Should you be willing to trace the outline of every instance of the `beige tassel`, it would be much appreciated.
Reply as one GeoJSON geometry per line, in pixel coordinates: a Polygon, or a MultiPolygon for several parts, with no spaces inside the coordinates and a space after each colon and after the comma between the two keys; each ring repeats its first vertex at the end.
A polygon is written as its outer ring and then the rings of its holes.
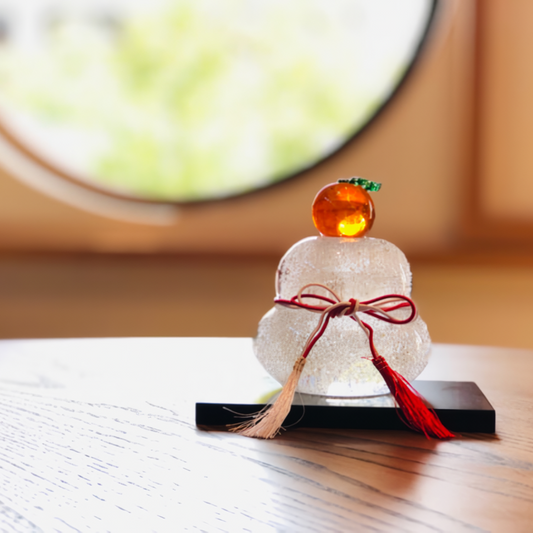
{"type": "Polygon", "coordinates": [[[272,406],[268,406],[255,415],[253,419],[245,423],[236,425],[230,428],[230,431],[238,433],[248,437],[268,439],[273,438],[278,434],[285,419],[290,411],[296,388],[306,362],[306,358],[300,356],[295,363],[292,371],[280,394],[272,406]]]}

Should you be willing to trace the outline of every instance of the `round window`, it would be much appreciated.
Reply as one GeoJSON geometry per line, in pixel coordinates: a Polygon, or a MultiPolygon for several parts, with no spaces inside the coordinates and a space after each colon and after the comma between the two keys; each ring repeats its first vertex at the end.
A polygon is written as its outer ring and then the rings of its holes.
{"type": "Polygon", "coordinates": [[[435,0],[210,0],[11,0],[3,0],[0,15],[0,128],[11,144],[58,175],[88,187],[123,197],[165,202],[184,202],[215,199],[240,194],[272,184],[310,167],[340,148],[378,112],[405,76],[428,29],[435,7],[435,0]]]}

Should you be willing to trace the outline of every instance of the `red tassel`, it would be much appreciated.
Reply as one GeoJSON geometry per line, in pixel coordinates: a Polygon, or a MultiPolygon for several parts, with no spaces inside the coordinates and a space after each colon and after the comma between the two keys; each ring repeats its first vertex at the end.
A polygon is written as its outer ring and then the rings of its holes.
{"type": "Polygon", "coordinates": [[[379,355],[374,355],[372,361],[375,366],[382,376],[401,410],[404,423],[413,430],[424,433],[427,438],[451,438],[455,436],[443,426],[436,414],[433,410],[427,407],[423,396],[419,394],[405,378],[391,368],[383,357],[379,355]]]}

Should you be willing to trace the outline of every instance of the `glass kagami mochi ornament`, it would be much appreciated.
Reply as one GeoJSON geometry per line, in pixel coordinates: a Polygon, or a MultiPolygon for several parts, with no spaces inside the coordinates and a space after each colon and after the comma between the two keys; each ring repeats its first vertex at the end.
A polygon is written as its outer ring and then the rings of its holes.
{"type": "MultiPolygon", "coordinates": [[[[363,236],[372,226],[374,219],[374,205],[367,189],[378,190],[379,184],[356,178],[351,180],[327,185],[316,196],[312,209],[313,221],[322,236],[306,238],[292,246],[281,260],[278,268],[276,280],[277,303],[260,321],[254,344],[255,355],[267,372],[282,384],[287,381],[296,359],[302,352],[319,319],[317,311],[281,304],[292,299],[308,284],[313,284],[303,292],[347,303],[351,298],[363,302],[389,295],[411,296],[411,275],[409,263],[401,250],[388,241],[363,236]]],[[[330,319],[324,332],[312,348],[295,390],[303,393],[341,397],[353,397],[379,395],[389,392],[388,386],[371,360],[368,333],[353,319],[337,316],[330,319]]],[[[373,314],[355,313],[372,328],[373,341],[377,350],[385,356],[389,364],[409,381],[415,378],[425,367],[429,358],[430,339],[426,325],[418,315],[407,323],[392,323],[373,314]]],[[[406,305],[394,311],[394,319],[402,321],[408,318],[412,310],[406,305]]],[[[328,301],[305,297],[301,300],[305,305],[325,306],[328,301]]]]}
{"type": "Polygon", "coordinates": [[[368,191],[378,191],[380,185],[358,177],[325,186],[317,195],[313,204],[313,219],[322,236],[304,239],[293,246],[281,260],[277,273],[275,306],[261,319],[253,346],[256,357],[263,366],[283,387],[272,405],[266,407],[246,421],[232,426],[231,430],[250,437],[269,438],[276,436],[291,408],[295,392],[334,397],[361,397],[390,393],[401,411],[400,419],[409,427],[423,433],[428,437],[447,438],[452,436],[418,392],[409,383],[425,368],[429,357],[430,339],[426,325],[418,315],[414,302],[410,299],[411,275],[409,264],[400,249],[387,241],[364,236],[373,224],[374,206],[368,191]]]}

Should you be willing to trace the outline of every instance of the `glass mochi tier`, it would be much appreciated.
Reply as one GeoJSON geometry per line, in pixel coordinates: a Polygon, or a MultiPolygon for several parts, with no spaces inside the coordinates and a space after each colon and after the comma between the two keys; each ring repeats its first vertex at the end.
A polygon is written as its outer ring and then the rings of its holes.
{"type": "MultiPolygon", "coordinates": [[[[279,265],[276,278],[277,298],[289,299],[296,295],[303,286],[309,283],[321,283],[333,289],[342,300],[357,299],[361,301],[389,294],[411,295],[411,273],[409,263],[400,249],[385,240],[370,238],[351,239],[319,236],[307,238],[297,243],[285,254],[279,265]]],[[[325,332],[311,351],[297,388],[302,393],[338,397],[355,397],[385,394],[390,391],[370,360],[371,356],[367,337],[358,324],[346,316],[331,320],[325,332]]],[[[277,304],[260,320],[257,336],[254,340],[254,351],[257,358],[269,374],[283,385],[286,381],[309,336],[318,323],[319,315],[304,309],[290,309],[277,304]]],[[[410,381],[417,377],[425,367],[429,358],[430,340],[426,325],[420,317],[407,324],[397,326],[363,314],[361,318],[373,328],[375,346],[391,367],[410,381]]],[[[409,310],[394,311],[396,318],[408,317],[409,310]]],[[[322,288],[310,288],[309,292],[329,296],[322,288]]]]}

